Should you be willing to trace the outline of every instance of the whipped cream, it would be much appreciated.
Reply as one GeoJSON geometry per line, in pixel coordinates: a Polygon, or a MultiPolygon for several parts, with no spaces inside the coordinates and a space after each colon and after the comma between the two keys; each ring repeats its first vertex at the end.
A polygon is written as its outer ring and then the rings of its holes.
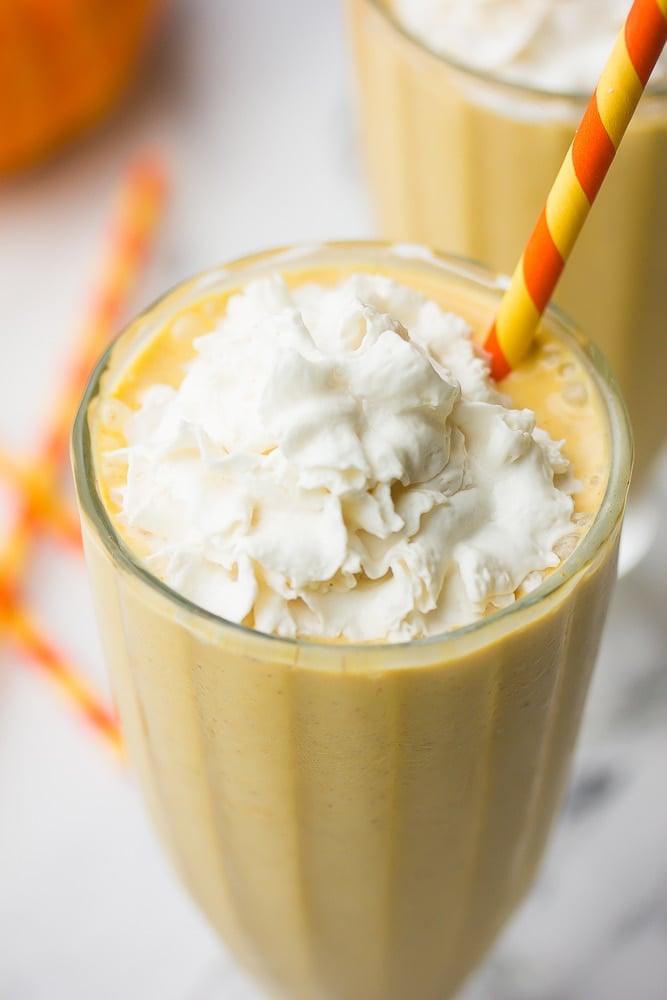
{"type": "MultiPolygon", "coordinates": [[[[459,63],[508,81],[560,93],[592,93],[630,7],[630,0],[393,0],[393,7],[398,18],[408,31],[429,47],[459,63]]],[[[667,53],[663,52],[651,78],[651,85],[664,85],[667,81],[667,53]]]]}
{"type": "Polygon", "coordinates": [[[387,277],[359,274],[332,288],[307,284],[291,291],[280,277],[258,280],[233,296],[215,330],[194,340],[196,352],[178,388],[153,384],[124,422],[127,447],[105,458],[123,466],[122,484],[113,497],[125,537],[140,539],[152,571],[193,602],[223,617],[274,634],[355,641],[406,640],[459,627],[510,603],[560,562],[554,547],[575,533],[568,465],[558,445],[537,427],[532,411],[511,409],[490,380],[487,364],[464,320],[387,277]]]}

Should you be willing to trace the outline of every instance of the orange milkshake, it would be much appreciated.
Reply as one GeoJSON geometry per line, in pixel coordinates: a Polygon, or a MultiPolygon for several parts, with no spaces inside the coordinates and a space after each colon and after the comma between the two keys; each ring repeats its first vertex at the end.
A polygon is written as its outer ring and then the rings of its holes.
{"type": "Polygon", "coordinates": [[[562,794],[613,579],[631,458],[626,415],[603,361],[563,319],[548,313],[529,361],[494,389],[473,340],[481,341],[502,293],[497,279],[480,268],[411,247],[341,244],[260,254],[196,278],[167,295],[128,328],[100,363],[81,406],[74,433],[74,463],[85,545],[102,637],[130,750],[161,836],[191,893],[232,951],[272,992],[302,1000],[436,1000],[450,995],[483,955],[531,882],[562,794]],[[245,447],[230,452],[228,434],[245,447]],[[273,336],[286,348],[273,354],[273,336]]]}
{"type": "MultiPolygon", "coordinates": [[[[513,270],[578,125],[629,5],[623,1],[563,0],[522,4],[473,0],[347,0],[356,64],[362,140],[377,217],[383,237],[420,241],[485,262],[504,273],[513,270]]],[[[667,343],[663,333],[667,311],[667,191],[667,59],[664,55],[635,115],[557,289],[555,299],[584,330],[593,330],[620,382],[632,420],[636,444],[635,482],[644,479],[667,434],[667,401],[662,390],[662,373],[667,363],[667,343]]]]}

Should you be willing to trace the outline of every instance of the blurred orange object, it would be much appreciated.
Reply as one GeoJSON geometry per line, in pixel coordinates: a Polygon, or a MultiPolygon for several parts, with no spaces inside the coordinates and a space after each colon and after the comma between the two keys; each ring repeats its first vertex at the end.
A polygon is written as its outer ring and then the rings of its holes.
{"type": "Polygon", "coordinates": [[[43,158],[64,142],[96,121],[114,102],[128,82],[149,35],[160,0],[0,0],[0,173],[6,173],[43,158]]]}

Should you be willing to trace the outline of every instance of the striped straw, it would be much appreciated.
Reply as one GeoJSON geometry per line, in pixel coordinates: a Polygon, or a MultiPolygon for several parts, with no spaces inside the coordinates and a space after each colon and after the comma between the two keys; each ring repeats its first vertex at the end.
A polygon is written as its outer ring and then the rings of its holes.
{"type": "Polygon", "coordinates": [[[484,344],[491,357],[491,370],[494,378],[501,379],[519,364],[529,349],[541,316],[547,305],[651,74],[667,40],[667,0],[634,0],[633,4],[540,215],[513,275],[484,344]]]}
{"type": "Polygon", "coordinates": [[[79,547],[80,537],[77,520],[62,497],[58,482],[59,467],[66,450],[70,427],[81,393],[99,353],[114,333],[135,284],[159,220],[166,192],[165,170],[160,160],[143,156],[132,162],[124,177],[115,207],[109,248],[89,317],[73,364],[58,397],[38,453],[27,463],[19,463],[0,446],[0,474],[13,483],[20,498],[7,543],[0,551],[0,639],[6,636],[33,662],[48,674],[91,724],[119,751],[122,741],[116,715],[98,698],[80,672],[68,662],[23,604],[20,585],[38,529],[49,529],[60,539],[79,547]]]}
{"type": "MultiPolygon", "coordinates": [[[[9,606],[4,609],[10,637],[19,649],[41,669],[47,672],[65,694],[77,707],[82,716],[110,745],[113,750],[122,755],[124,750],[120,726],[115,710],[108,708],[94,692],[79,672],[73,669],[51,640],[44,635],[33,616],[16,600],[10,599],[9,606]]],[[[0,601],[8,596],[0,591],[0,601]]]]}
{"type": "Polygon", "coordinates": [[[126,304],[145,258],[164,204],[167,184],[164,166],[159,159],[146,154],[137,158],[128,169],[117,198],[107,256],[102,268],[92,306],[75,361],[56,405],[42,449],[46,461],[57,461],[65,455],[71,427],[81,395],[97,358],[118,328],[126,304]]]}

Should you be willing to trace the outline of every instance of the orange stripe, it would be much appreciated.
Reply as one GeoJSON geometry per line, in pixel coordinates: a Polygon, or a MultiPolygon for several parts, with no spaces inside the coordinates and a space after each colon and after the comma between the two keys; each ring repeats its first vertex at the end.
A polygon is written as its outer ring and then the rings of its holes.
{"type": "Polygon", "coordinates": [[[548,226],[545,206],[540,215],[524,251],[523,262],[524,279],[528,291],[540,314],[545,309],[564,266],[564,261],[554,241],[548,226]]]}
{"type": "Polygon", "coordinates": [[[79,518],[55,495],[48,503],[39,508],[39,520],[41,528],[54,537],[57,541],[78,551],[82,551],[82,542],[79,518]]]}
{"type": "Polygon", "coordinates": [[[576,175],[591,205],[597,194],[616,152],[614,145],[605,129],[599,114],[596,97],[594,94],[587,108],[572,145],[572,160],[576,175]]]}
{"type": "Polygon", "coordinates": [[[511,369],[502,350],[498,338],[495,320],[483,345],[484,349],[490,356],[490,361],[491,375],[497,382],[510,373],[511,369]]]}
{"type": "Polygon", "coordinates": [[[2,579],[0,576],[0,616],[4,616],[10,613],[17,599],[15,581],[8,579],[2,579]]]}
{"type": "MultiPolygon", "coordinates": [[[[54,478],[50,471],[52,467],[49,462],[45,462],[39,467],[26,467],[14,459],[0,447],[0,475],[4,475],[20,494],[20,503],[12,537],[12,547],[15,547],[17,535],[22,529],[35,534],[41,527],[61,540],[77,548],[81,548],[81,541],[79,520],[59,495],[54,478]]],[[[7,561],[4,550],[0,555],[0,573],[2,573],[7,561]]]]}
{"type": "Polygon", "coordinates": [[[625,41],[629,57],[641,81],[645,87],[653,69],[667,40],[667,19],[658,6],[655,0],[636,0],[627,18],[625,26],[625,41]]]}
{"type": "Polygon", "coordinates": [[[93,303],[94,324],[91,331],[93,335],[91,339],[94,343],[99,338],[94,335],[100,333],[104,336],[107,332],[107,327],[114,324],[124,305],[120,289],[113,287],[108,287],[101,290],[93,303]],[[99,327],[103,328],[100,332],[99,327]]]}
{"type": "Polygon", "coordinates": [[[144,232],[139,229],[125,228],[116,234],[117,252],[125,258],[129,257],[138,258],[142,256],[146,241],[144,232]]]}

